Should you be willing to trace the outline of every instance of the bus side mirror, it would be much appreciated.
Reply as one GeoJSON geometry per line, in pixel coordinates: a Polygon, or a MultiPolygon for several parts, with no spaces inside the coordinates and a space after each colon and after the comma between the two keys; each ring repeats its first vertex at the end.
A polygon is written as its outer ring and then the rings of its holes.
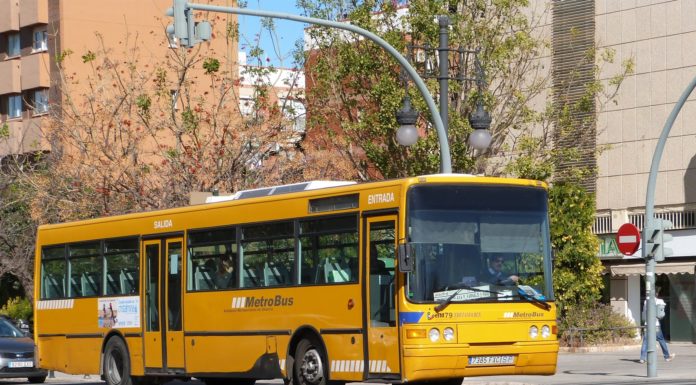
{"type": "Polygon", "coordinates": [[[398,249],[398,254],[399,272],[412,272],[413,270],[414,263],[413,259],[414,255],[414,250],[413,245],[405,243],[403,244],[399,244],[398,249]]]}

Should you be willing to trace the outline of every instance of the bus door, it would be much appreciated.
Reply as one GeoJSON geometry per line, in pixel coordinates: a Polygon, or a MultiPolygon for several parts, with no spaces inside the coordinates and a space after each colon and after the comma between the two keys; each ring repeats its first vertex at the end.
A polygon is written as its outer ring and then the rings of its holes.
{"type": "Polygon", "coordinates": [[[365,366],[368,378],[383,378],[387,375],[400,374],[399,345],[396,318],[396,281],[395,266],[396,228],[397,218],[395,214],[365,218],[364,249],[367,254],[367,303],[367,343],[368,353],[366,359],[365,366]]]}
{"type": "Polygon", "coordinates": [[[182,371],[184,367],[184,348],[182,322],[182,246],[183,242],[182,238],[170,238],[166,239],[144,241],[145,269],[144,355],[146,372],[155,373],[168,373],[182,371]]]}

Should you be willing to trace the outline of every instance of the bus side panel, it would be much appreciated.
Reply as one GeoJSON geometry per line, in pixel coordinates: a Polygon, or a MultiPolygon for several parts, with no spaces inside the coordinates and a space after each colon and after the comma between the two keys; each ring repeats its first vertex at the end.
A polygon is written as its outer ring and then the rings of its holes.
{"type": "Polygon", "coordinates": [[[219,336],[211,335],[209,336],[194,336],[185,338],[187,372],[198,373],[220,373],[224,372],[239,373],[250,371],[258,359],[266,353],[266,336],[219,336]]]}
{"type": "Polygon", "coordinates": [[[60,371],[72,374],[95,374],[99,373],[99,369],[102,341],[102,337],[94,337],[90,338],[66,338],[66,362],[65,369],[60,371]]]}
{"type": "MultiPolygon", "coordinates": [[[[329,330],[329,337],[322,335],[327,347],[329,357],[341,353],[336,359],[361,359],[362,351],[362,335],[331,334],[331,330],[361,329],[361,300],[359,283],[324,286],[277,288],[268,288],[261,290],[232,290],[228,291],[185,293],[186,369],[188,373],[217,373],[228,372],[240,374],[250,372],[256,363],[268,356],[277,354],[280,367],[284,369],[290,337],[302,326],[310,326],[317,331],[329,330]],[[351,344],[351,336],[355,336],[356,344],[351,344]],[[343,350],[357,353],[344,354],[343,350]],[[326,340],[332,338],[330,347],[326,340]],[[355,305],[348,306],[349,302],[355,305]]],[[[350,374],[349,379],[361,379],[350,374]]]]}
{"type": "Polygon", "coordinates": [[[364,359],[363,348],[363,338],[362,334],[348,334],[344,335],[322,335],[327,348],[329,372],[330,380],[359,381],[363,380],[364,359]]]}
{"type": "Polygon", "coordinates": [[[65,345],[65,336],[53,336],[51,337],[43,337],[37,338],[38,362],[38,366],[44,369],[51,370],[64,371],[66,363],[64,359],[65,345]]]}
{"type": "Polygon", "coordinates": [[[135,376],[140,376],[144,374],[144,368],[143,347],[142,336],[138,333],[137,335],[131,336],[126,337],[127,347],[129,351],[131,359],[130,366],[131,364],[131,374],[135,376]]]}

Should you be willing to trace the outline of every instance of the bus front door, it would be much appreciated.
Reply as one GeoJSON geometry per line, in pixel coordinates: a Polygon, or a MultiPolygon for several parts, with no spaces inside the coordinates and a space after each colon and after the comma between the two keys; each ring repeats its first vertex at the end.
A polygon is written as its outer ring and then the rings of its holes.
{"type": "Polygon", "coordinates": [[[184,356],[182,318],[182,238],[177,238],[144,241],[145,269],[144,280],[145,284],[144,341],[144,357],[146,373],[169,373],[181,371],[184,367],[184,356]]]}
{"type": "Polygon", "coordinates": [[[365,363],[368,378],[384,378],[400,374],[399,347],[395,308],[396,298],[395,266],[396,232],[396,214],[366,218],[365,250],[368,254],[367,260],[368,281],[368,315],[367,334],[368,356],[365,363]]]}

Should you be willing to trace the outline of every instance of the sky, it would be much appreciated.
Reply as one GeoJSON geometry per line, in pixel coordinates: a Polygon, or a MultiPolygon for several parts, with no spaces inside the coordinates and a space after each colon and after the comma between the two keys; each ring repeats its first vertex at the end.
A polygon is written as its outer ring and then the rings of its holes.
{"type": "MultiPolygon", "coordinates": [[[[288,20],[274,19],[277,38],[277,47],[273,45],[274,40],[269,32],[261,26],[261,18],[253,16],[238,15],[240,37],[239,50],[244,51],[248,54],[256,39],[260,40],[260,47],[264,50],[264,54],[267,59],[266,63],[283,68],[292,68],[294,64],[292,53],[296,41],[303,38],[303,31],[306,24],[288,20]]],[[[300,11],[296,6],[295,0],[247,0],[246,8],[299,15],[300,11]]]]}

